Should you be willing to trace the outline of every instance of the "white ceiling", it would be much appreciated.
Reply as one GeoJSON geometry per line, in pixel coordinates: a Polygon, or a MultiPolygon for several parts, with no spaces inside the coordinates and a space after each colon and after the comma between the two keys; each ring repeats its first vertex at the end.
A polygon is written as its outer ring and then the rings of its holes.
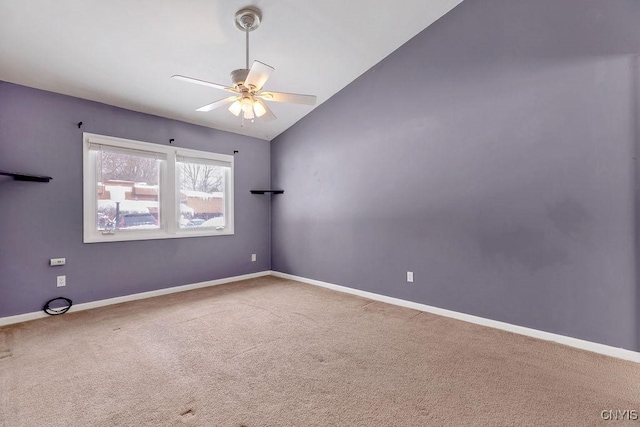
{"type": "Polygon", "coordinates": [[[230,84],[229,72],[245,66],[245,35],[234,26],[235,11],[247,6],[259,7],[263,16],[261,27],[251,33],[250,61],[257,59],[274,67],[275,71],[265,86],[267,90],[317,95],[319,105],[458,4],[463,0],[392,0],[374,2],[361,0],[252,0],[178,0],[69,0],[47,1],[0,0],[0,80],[24,85],[267,140],[271,140],[313,110],[311,106],[269,103],[278,120],[268,123],[258,121],[240,126],[240,120],[224,108],[205,113],[194,111],[199,107],[230,95],[223,91],[172,80],[170,76],[179,74],[223,84],[230,84]]]}

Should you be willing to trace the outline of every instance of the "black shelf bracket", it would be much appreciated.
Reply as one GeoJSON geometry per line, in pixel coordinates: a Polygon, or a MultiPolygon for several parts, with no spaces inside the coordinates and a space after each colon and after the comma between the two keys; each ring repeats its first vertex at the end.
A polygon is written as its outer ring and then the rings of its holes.
{"type": "Polygon", "coordinates": [[[284,192],[284,190],[250,190],[250,193],[253,194],[263,194],[267,193],[276,194],[283,194],[284,192]]]}
{"type": "Polygon", "coordinates": [[[0,170],[0,175],[8,176],[13,177],[14,180],[19,181],[42,182],[49,182],[53,177],[35,175],[14,173],[0,170]]]}

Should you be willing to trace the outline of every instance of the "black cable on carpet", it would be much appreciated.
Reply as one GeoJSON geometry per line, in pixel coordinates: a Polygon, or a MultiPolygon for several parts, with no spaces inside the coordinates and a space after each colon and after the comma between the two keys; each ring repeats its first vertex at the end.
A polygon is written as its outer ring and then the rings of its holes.
{"type": "Polygon", "coordinates": [[[45,304],[43,309],[45,313],[49,314],[50,315],[58,315],[66,313],[71,307],[72,305],[72,300],[69,299],[64,297],[59,297],[50,300],[45,304]],[[64,307],[58,308],[51,308],[50,305],[53,301],[63,300],[66,301],[68,305],[64,307]]]}

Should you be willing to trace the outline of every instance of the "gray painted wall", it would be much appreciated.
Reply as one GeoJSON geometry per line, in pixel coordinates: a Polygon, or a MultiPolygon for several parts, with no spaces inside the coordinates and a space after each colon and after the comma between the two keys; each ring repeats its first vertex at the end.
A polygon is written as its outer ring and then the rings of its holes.
{"type": "Polygon", "coordinates": [[[636,167],[634,159],[638,135],[638,77],[637,56],[640,51],[640,2],[629,0],[467,0],[272,142],[272,183],[286,194],[272,198],[272,269],[279,271],[632,350],[640,350],[639,314],[640,300],[636,277],[635,206],[636,167]],[[416,273],[413,285],[404,281],[407,270],[416,273]]]}
{"type": "Polygon", "coordinates": [[[0,176],[0,317],[40,310],[48,299],[62,295],[79,303],[255,272],[270,269],[269,198],[249,194],[249,189],[268,186],[270,181],[270,148],[268,142],[65,96],[0,82],[0,169],[53,176],[50,183],[17,182],[0,176]],[[235,235],[143,241],[83,244],[82,219],[82,131],[168,145],[170,138],[174,138],[176,146],[228,154],[239,151],[235,158],[235,235]],[[67,265],[63,267],[48,267],[50,257],[67,257],[67,265]],[[67,275],[67,288],[56,288],[56,275],[67,275]],[[251,253],[257,253],[258,261],[251,263],[251,253]],[[75,125],[84,121],[82,130],[75,125]]]}

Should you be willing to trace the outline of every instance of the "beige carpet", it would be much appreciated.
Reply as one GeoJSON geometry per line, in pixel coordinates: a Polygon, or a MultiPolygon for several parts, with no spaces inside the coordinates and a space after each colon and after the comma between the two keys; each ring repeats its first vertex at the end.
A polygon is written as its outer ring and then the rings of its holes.
{"type": "Polygon", "coordinates": [[[594,425],[636,424],[601,421],[602,410],[640,410],[640,365],[438,316],[376,302],[278,278],[263,278],[38,320],[0,329],[0,426],[333,426],[594,425]]]}

